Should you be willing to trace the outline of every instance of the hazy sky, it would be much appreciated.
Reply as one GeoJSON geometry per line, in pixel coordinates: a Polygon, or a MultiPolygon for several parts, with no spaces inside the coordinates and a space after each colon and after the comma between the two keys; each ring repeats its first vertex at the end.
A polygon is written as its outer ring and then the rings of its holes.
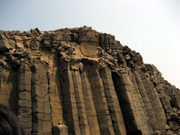
{"type": "Polygon", "coordinates": [[[132,49],[142,54],[145,63],[154,64],[161,72],[164,78],[177,87],[180,88],[180,0],[0,0],[0,30],[14,30],[27,31],[31,28],[39,27],[39,30],[53,30],[66,27],[69,28],[84,26],[90,26],[97,31],[114,35],[123,45],[128,45],[132,49]]]}

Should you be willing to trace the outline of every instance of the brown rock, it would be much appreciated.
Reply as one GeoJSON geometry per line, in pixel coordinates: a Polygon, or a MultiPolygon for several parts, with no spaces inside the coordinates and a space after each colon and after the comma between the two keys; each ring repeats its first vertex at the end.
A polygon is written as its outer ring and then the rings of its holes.
{"type": "Polygon", "coordinates": [[[142,56],[135,51],[133,51],[127,46],[123,46],[119,41],[115,40],[115,36],[109,34],[97,32],[90,27],[84,27],[69,29],[61,29],[53,31],[40,31],[36,28],[27,32],[13,31],[0,31],[0,103],[7,105],[17,114],[22,124],[26,134],[38,135],[43,134],[50,135],[55,133],[60,134],[65,131],[63,134],[75,135],[115,135],[138,134],[144,134],[149,135],[154,133],[163,134],[177,133],[180,128],[179,124],[180,94],[179,90],[163,78],[159,70],[153,64],[144,64],[142,56]]]}
{"type": "Polygon", "coordinates": [[[3,51],[9,49],[11,49],[15,48],[15,42],[11,40],[9,40],[6,38],[4,34],[0,34],[0,50],[3,51]]]}
{"type": "Polygon", "coordinates": [[[96,48],[97,47],[92,44],[86,43],[81,43],[81,51],[84,56],[91,57],[95,56],[97,52],[96,48]]]}
{"type": "Polygon", "coordinates": [[[159,130],[155,130],[153,134],[154,135],[162,135],[162,134],[159,130]]]}
{"type": "Polygon", "coordinates": [[[79,34],[79,40],[77,41],[82,42],[96,42],[97,41],[95,33],[95,31],[85,31],[79,34]]]}
{"type": "Polygon", "coordinates": [[[60,134],[64,135],[68,135],[68,127],[64,125],[57,125],[59,126],[54,126],[52,127],[52,131],[53,135],[62,135],[60,134]]]}
{"type": "Polygon", "coordinates": [[[108,39],[108,35],[106,34],[100,34],[99,38],[100,42],[99,40],[99,44],[103,49],[107,49],[108,48],[109,49],[108,39]]]}

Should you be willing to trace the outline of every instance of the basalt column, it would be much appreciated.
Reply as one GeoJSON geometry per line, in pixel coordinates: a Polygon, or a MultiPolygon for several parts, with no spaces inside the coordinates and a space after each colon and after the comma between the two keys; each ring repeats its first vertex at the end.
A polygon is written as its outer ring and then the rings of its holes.
{"type": "Polygon", "coordinates": [[[100,70],[100,74],[103,81],[105,93],[107,101],[110,114],[112,121],[113,127],[116,135],[126,135],[126,131],[123,117],[118,100],[117,96],[112,79],[111,70],[111,69],[107,67],[105,68],[100,70]]]}
{"type": "Polygon", "coordinates": [[[141,125],[137,124],[138,120],[137,116],[135,112],[135,103],[132,90],[132,86],[129,78],[128,73],[125,69],[122,69],[122,70],[118,72],[114,72],[112,73],[112,77],[114,84],[115,88],[118,98],[123,115],[126,127],[128,132],[134,132],[140,129],[137,127],[141,125]]]}
{"type": "Polygon", "coordinates": [[[138,72],[143,84],[148,96],[150,100],[150,102],[152,106],[156,120],[157,120],[157,125],[159,130],[163,133],[165,132],[165,128],[164,128],[166,123],[166,119],[164,110],[163,109],[162,105],[158,96],[158,94],[156,90],[153,86],[149,79],[147,78],[146,77],[142,72],[143,71],[140,71],[138,72]]]}
{"type": "Polygon", "coordinates": [[[33,124],[32,125],[32,130],[33,128],[32,134],[36,134],[51,133],[52,121],[50,105],[49,93],[48,78],[47,73],[46,64],[39,61],[35,61],[33,66],[32,69],[32,83],[31,87],[32,93],[32,120],[33,124]]]}
{"type": "Polygon", "coordinates": [[[82,90],[83,88],[84,99],[86,110],[88,122],[90,130],[91,135],[101,135],[98,121],[97,116],[96,110],[95,107],[93,98],[91,88],[90,83],[87,77],[87,73],[86,72],[82,72],[81,74],[82,90]]]}
{"type": "Polygon", "coordinates": [[[32,76],[31,68],[29,64],[27,58],[23,63],[22,61],[21,67],[19,69],[18,79],[19,81],[19,107],[18,112],[19,110],[18,117],[22,125],[24,130],[27,135],[31,133],[32,131],[32,106],[31,89],[31,74],[32,76]]]}
{"type": "MultiPolygon", "coordinates": [[[[151,134],[153,133],[152,124],[153,116],[152,119],[147,116],[150,116],[148,111],[150,110],[147,110],[151,108],[150,112],[151,111],[152,113],[152,109],[151,104],[147,104],[150,102],[147,102],[148,99],[147,95],[141,93],[143,93],[144,92],[142,86],[141,88],[141,83],[140,85],[138,78],[137,80],[138,76],[137,77],[135,73],[134,72],[136,71],[132,70],[130,71],[132,72],[129,72],[131,81],[133,85],[133,89],[132,89],[134,94],[135,100],[137,102],[135,102],[137,110],[138,117],[139,117],[141,125],[141,129],[142,133],[146,135],[151,134]]],[[[154,118],[156,121],[155,117],[154,118]]]]}
{"type": "Polygon", "coordinates": [[[81,135],[81,132],[79,122],[79,118],[77,104],[75,95],[74,86],[72,75],[71,71],[70,70],[66,70],[63,72],[62,81],[62,90],[64,105],[64,110],[65,108],[64,112],[65,118],[67,125],[69,128],[69,134],[72,135],[81,135]]]}
{"type": "Polygon", "coordinates": [[[154,130],[158,130],[157,120],[154,113],[155,113],[152,107],[150,100],[148,96],[148,94],[145,89],[141,79],[140,78],[137,72],[135,72],[137,71],[133,72],[138,88],[144,103],[145,108],[147,113],[148,119],[149,117],[149,122],[151,126],[153,129],[154,130]]]}
{"type": "Polygon", "coordinates": [[[74,87],[75,94],[76,100],[78,111],[79,119],[79,123],[81,131],[81,134],[84,135],[90,135],[90,131],[87,118],[85,106],[84,99],[85,98],[83,94],[82,87],[81,78],[79,72],[80,71],[72,71],[72,75],[74,87]]]}
{"type": "Polygon", "coordinates": [[[86,68],[86,72],[88,75],[88,77],[90,84],[93,97],[96,110],[101,134],[106,135],[115,135],[114,129],[112,124],[112,120],[110,115],[107,100],[105,94],[103,83],[102,79],[101,78],[99,73],[98,68],[95,67],[87,64],[85,70],[86,68]]]}
{"type": "Polygon", "coordinates": [[[56,55],[51,55],[51,56],[48,63],[49,63],[49,67],[47,75],[48,77],[49,90],[50,104],[51,109],[52,121],[53,126],[55,126],[59,124],[60,121],[63,125],[64,123],[63,115],[62,100],[62,93],[60,81],[60,77],[58,71],[59,64],[58,63],[58,59],[56,55]]]}

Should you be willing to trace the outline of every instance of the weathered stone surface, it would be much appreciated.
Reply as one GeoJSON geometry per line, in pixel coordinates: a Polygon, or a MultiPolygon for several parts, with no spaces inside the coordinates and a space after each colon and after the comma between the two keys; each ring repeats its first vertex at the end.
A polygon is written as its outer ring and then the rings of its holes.
{"type": "Polygon", "coordinates": [[[87,117],[90,130],[91,135],[96,134],[96,135],[100,135],[99,122],[98,124],[97,114],[96,112],[94,103],[92,94],[91,89],[91,87],[87,77],[87,73],[85,72],[84,71],[81,75],[82,81],[82,87],[84,96],[84,100],[86,109],[87,117]]]}
{"type": "Polygon", "coordinates": [[[22,64],[21,62],[21,65],[19,69],[19,74],[18,78],[19,82],[19,112],[18,117],[20,120],[22,124],[23,122],[23,128],[25,129],[25,133],[28,134],[30,134],[32,130],[32,107],[31,90],[31,70],[29,65],[23,62],[22,64]]]}
{"type": "Polygon", "coordinates": [[[130,74],[129,72],[131,83],[132,81],[133,86],[132,90],[134,94],[134,98],[136,111],[136,116],[137,114],[138,118],[137,124],[139,125],[139,130],[135,131],[133,132],[138,132],[140,130],[142,133],[143,134],[152,134],[153,130],[151,124],[152,126],[152,121],[153,117],[149,118],[148,112],[149,111],[153,112],[151,111],[153,110],[149,110],[147,111],[146,109],[150,109],[148,107],[152,108],[151,107],[151,106],[146,107],[147,104],[145,105],[146,102],[143,101],[143,87],[139,83],[141,82],[138,77],[134,71],[133,70],[130,74]]]}
{"type": "Polygon", "coordinates": [[[81,32],[79,35],[79,40],[77,41],[82,42],[96,42],[97,41],[95,33],[95,31],[83,31],[85,32],[81,32]]]}
{"type": "Polygon", "coordinates": [[[106,96],[108,104],[108,109],[109,107],[110,114],[113,124],[113,126],[115,134],[117,134],[121,135],[126,134],[125,124],[124,121],[122,113],[120,109],[120,107],[117,96],[114,86],[112,78],[111,71],[109,68],[105,68],[100,71],[101,77],[103,81],[104,85],[105,94],[109,96],[106,96]]]}
{"type": "Polygon", "coordinates": [[[160,96],[160,99],[164,109],[166,113],[169,113],[173,111],[172,107],[171,106],[170,101],[168,97],[169,96],[167,96],[164,94],[160,96]]]}
{"type": "Polygon", "coordinates": [[[136,123],[139,122],[138,117],[138,115],[136,115],[137,111],[136,110],[134,97],[132,89],[133,89],[132,83],[130,81],[130,77],[129,79],[128,72],[123,70],[119,72],[114,72],[112,76],[114,83],[116,91],[119,101],[123,115],[126,127],[129,133],[130,132],[134,132],[140,128],[140,123],[136,123]],[[122,81],[123,80],[125,81],[122,81]],[[121,83],[122,82],[124,83],[121,83]]]}
{"type": "Polygon", "coordinates": [[[70,135],[73,134],[81,134],[79,122],[79,118],[77,104],[75,96],[74,86],[73,82],[72,75],[71,71],[64,71],[63,76],[63,78],[62,78],[64,81],[62,85],[62,89],[63,95],[65,101],[64,102],[65,108],[64,106],[66,117],[65,115],[67,124],[69,127],[69,133],[70,135]]]}
{"type": "Polygon", "coordinates": [[[123,46],[119,41],[115,40],[115,36],[109,34],[97,32],[90,27],[83,26],[79,28],[65,29],[60,29],[53,31],[40,31],[36,28],[26,32],[14,31],[0,31],[0,103],[4,104],[12,109],[18,117],[27,135],[50,135],[54,134],[83,135],[112,135],[141,134],[149,135],[153,134],[166,134],[177,133],[180,128],[179,124],[180,118],[180,93],[178,89],[163,78],[159,70],[153,64],[144,64],[143,59],[140,53],[133,51],[127,46],[123,46]]]}
{"type": "Polygon", "coordinates": [[[15,42],[11,39],[7,39],[4,34],[0,34],[0,51],[5,51],[6,50],[15,48],[15,42]]]}
{"type": "Polygon", "coordinates": [[[145,89],[143,85],[143,83],[141,79],[138,74],[138,72],[135,72],[133,73],[136,81],[136,83],[138,87],[140,93],[142,97],[143,103],[144,101],[144,106],[147,113],[147,115],[149,119],[149,123],[153,129],[153,130],[157,130],[158,128],[157,123],[157,119],[155,118],[155,114],[153,114],[157,112],[154,112],[149,98],[148,95],[148,94],[145,89]]]}
{"type": "Polygon", "coordinates": [[[100,34],[99,40],[101,40],[99,42],[101,47],[104,49],[105,49],[109,48],[108,39],[108,35],[106,34],[100,34]]]}
{"type": "Polygon", "coordinates": [[[111,120],[110,113],[108,107],[107,100],[105,96],[105,93],[102,80],[99,73],[97,69],[89,65],[86,65],[86,72],[87,72],[90,84],[92,93],[94,100],[95,107],[97,112],[98,120],[101,133],[101,134],[108,135],[115,135],[112,123],[112,118],[111,120]]]}
{"type": "Polygon", "coordinates": [[[74,85],[75,94],[77,105],[79,118],[80,130],[81,128],[81,133],[85,135],[89,135],[90,133],[90,131],[87,118],[85,106],[83,93],[82,90],[82,85],[80,76],[79,71],[74,71],[76,72],[72,72],[73,85],[74,85]]]}
{"type": "Polygon", "coordinates": [[[61,40],[62,41],[71,41],[71,36],[69,34],[65,34],[57,33],[55,34],[53,34],[52,39],[52,44],[59,44],[61,40]]]}
{"type": "Polygon", "coordinates": [[[68,127],[64,125],[60,125],[56,126],[53,126],[52,129],[52,134],[55,135],[68,135],[68,127]]]}
{"type": "Polygon", "coordinates": [[[17,108],[18,102],[18,98],[17,85],[18,87],[17,80],[17,71],[10,66],[8,65],[4,65],[4,66],[0,68],[0,103],[1,103],[11,108],[14,113],[17,114],[18,110],[17,108]],[[2,68],[5,67],[7,68],[2,68]],[[6,67],[7,66],[9,67],[6,67]]]}
{"type": "MultiPolygon", "coordinates": [[[[54,125],[58,125],[60,121],[63,123],[64,123],[63,115],[62,100],[62,94],[60,80],[58,72],[58,64],[59,66],[58,62],[57,57],[52,56],[51,58],[50,56],[49,65],[48,75],[49,89],[49,98],[51,110],[52,118],[52,124],[54,125]]],[[[49,100],[45,101],[48,102],[48,101],[49,100]]]]}
{"type": "Polygon", "coordinates": [[[90,43],[81,43],[81,51],[84,56],[91,57],[95,56],[97,52],[96,48],[97,47],[90,43]]]}
{"type": "Polygon", "coordinates": [[[165,132],[164,129],[164,127],[166,123],[165,113],[163,109],[162,104],[160,101],[160,99],[158,95],[158,93],[153,86],[153,82],[149,81],[149,78],[145,78],[147,77],[141,72],[140,77],[141,77],[145,88],[148,94],[152,107],[154,111],[154,113],[156,117],[159,130],[163,133],[165,132]]]}

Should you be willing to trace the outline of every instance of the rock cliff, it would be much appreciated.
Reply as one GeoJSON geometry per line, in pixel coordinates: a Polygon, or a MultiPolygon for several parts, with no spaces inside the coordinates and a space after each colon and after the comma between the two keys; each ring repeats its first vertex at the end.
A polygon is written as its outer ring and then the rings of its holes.
{"type": "MultiPolygon", "coordinates": [[[[164,134],[179,132],[180,126],[180,93],[178,89],[163,78],[159,70],[153,64],[144,64],[142,56],[137,52],[132,50],[127,46],[123,46],[119,41],[115,40],[115,36],[109,34],[97,32],[90,27],[83,27],[70,29],[66,28],[53,31],[41,31],[37,28],[26,32],[14,31],[0,31],[0,103],[10,107],[18,117],[26,133],[34,135],[39,134],[50,135],[55,134],[54,127],[61,125],[68,128],[68,135],[118,135],[135,134],[140,131],[145,135],[153,134],[153,132],[160,132],[164,134]]],[[[66,135],[67,131],[62,134],[66,135]]]]}

